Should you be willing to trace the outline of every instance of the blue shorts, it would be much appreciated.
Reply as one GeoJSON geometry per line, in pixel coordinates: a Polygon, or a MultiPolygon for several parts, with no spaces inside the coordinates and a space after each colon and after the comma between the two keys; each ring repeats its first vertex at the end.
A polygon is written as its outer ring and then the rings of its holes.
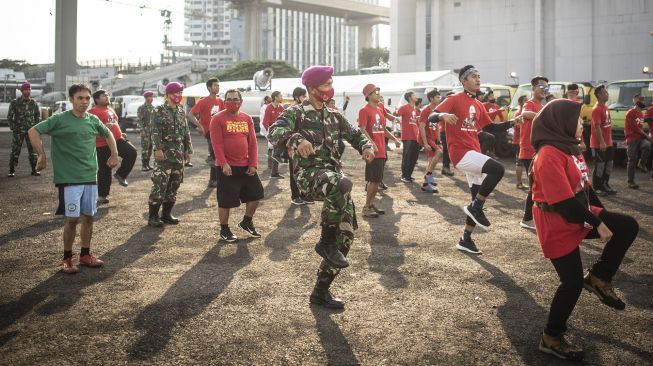
{"type": "Polygon", "coordinates": [[[80,213],[90,217],[94,216],[97,211],[97,200],[98,194],[97,185],[93,184],[87,184],[85,185],[71,185],[63,187],[64,211],[65,211],[64,216],[69,217],[76,218],[80,216],[80,213]]]}

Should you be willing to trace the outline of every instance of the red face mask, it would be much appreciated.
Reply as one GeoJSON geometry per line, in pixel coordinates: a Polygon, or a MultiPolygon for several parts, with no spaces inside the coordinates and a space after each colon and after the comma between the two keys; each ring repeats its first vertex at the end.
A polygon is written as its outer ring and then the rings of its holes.
{"type": "Polygon", "coordinates": [[[230,101],[226,101],[224,104],[227,111],[231,113],[237,113],[239,110],[241,106],[241,102],[230,101]]]}
{"type": "Polygon", "coordinates": [[[333,98],[335,92],[333,88],[330,88],[327,92],[323,92],[316,88],[315,89],[314,96],[319,100],[323,102],[326,102],[333,98]]]}
{"type": "Polygon", "coordinates": [[[170,95],[170,100],[175,104],[180,104],[182,100],[183,96],[174,94],[170,95]]]}

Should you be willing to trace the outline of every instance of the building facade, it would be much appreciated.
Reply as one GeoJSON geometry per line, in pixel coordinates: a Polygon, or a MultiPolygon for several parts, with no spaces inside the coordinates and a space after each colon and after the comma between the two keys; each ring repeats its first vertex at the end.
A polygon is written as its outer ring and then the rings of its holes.
{"type": "MultiPolygon", "coordinates": [[[[195,59],[206,59],[209,71],[226,68],[239,61],[253,58],[283,60],[301,70],[313,64],[331,64],[338,71],[356,70],[358,66],[359,42],[359,26],[351,23],[345,18],[326,13],[309,12],[299,8],[270,6],[259,2],[233,2],[225,0],[185,0],[185,39],[194,45],[184,49],[195,59]],[[249,45],[248,33],[257,28],[256,42],[261,51],[256,55],[251,57],[248,53],[249,45]],[[257,7],[255,16],[247,15],[247,6],[257,7]],[[257,23],[253,27],[248,22],[257,23]]],[[[378,5],[378,0],[357,0],[352,2],[378,5]]],[[[372,36],[378,45],[378,30],[374,26],[372,36]]]]}
{"type": "Polygon", "coordinates": [[[456,69],[471,63],[479,68],[483,80],[500,83],[527,82],[533,75],[542,74],[553,80],[576,81],[593,81],[641,78],[644,65],[653,66],[653,0],[485,0],[392,0],[390,9],[391,45],[390,63],[392,72],[456,69]],[[517,73],[518,80],[510,79],[510,72],[517,73]]]}

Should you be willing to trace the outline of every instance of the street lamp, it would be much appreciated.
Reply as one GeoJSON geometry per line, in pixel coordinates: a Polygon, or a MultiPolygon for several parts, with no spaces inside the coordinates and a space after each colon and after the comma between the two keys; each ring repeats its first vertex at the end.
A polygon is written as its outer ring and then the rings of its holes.
{"type": "Polygon", "coordinates": [[[515,83],[515,84],[519,85],[519,78],[516,72],[512,71],[514,72],[511,72],[509,76],[510,76],[510,77],[515,83]]]}
{"type": "Polygon", "coordinates": [[[648,65],[647,65],[642,68],[642,73],[645,74],[647,74],[651,79],[653,76],[653,74],[650,70],[648,65]]]}

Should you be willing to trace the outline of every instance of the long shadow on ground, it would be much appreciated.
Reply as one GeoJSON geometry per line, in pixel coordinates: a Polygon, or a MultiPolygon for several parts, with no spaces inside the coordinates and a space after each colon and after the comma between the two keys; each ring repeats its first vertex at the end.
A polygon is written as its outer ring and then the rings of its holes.
{"type": "MultiPolygon", "coordinates": [[[[282,218],[277,224],[276,228],[267,235],[264,242],[265,246],[273,250],[269,255],[270,260],[278,262],[288,260],[290,256],[290,252],[288,248],[292,245],[297,243],[302,234],[316,225],[315,221],[310,220],[311,215],[310,208],[305,205],[297,206],[291,204],[282,218]],[[294,217],[298,211],[301,219],[294,217]],[[309,223],[305,226],[303,224],[304,220],[309,223]]],[[[321,204],[321,202],[316,203],[321,204]]]]}
{"type": "Polygon", "coordinates": [[[318,335],[326,356],[328,365],[356,365],[360,364],[354,353],[350,344],[338,326],[330,317],[337,312],[332,310],[325,309],[311,304],[310,308],[316,322],[316,328],[318,335]]]}
{"type": "MultiPolygon", "coordinates": [[[[163,230],[143,226],[122,244],[109,251],[100,257],[106,264],[100,269],[83,269],[75,275],[70,275],[59,272],[47,279],[15,301],[0,305],[0,331],[4,330],[47,299],[48,301],[37,309],[37,313],[47,316],[65,311],[71,307],[81,298],[84,289],[110,278],[122,269],[132,264],[149,253],[155,243],[159,240],[163,230]]],[[[200,196],[196,196],[191,200],[175,206],[175,211],[180,214],[203,207],[210,192],[207,188],[200,196]]],[[[0,347],[19,333],[15,331],[12,336],[6,334],[0,336],[0,347]]]]}
{"type": "Polygon", "coordinates": [[[167,291],[160,299],[145,308],[135,321],[136,329],[143,329],[146,333],[128,350],[129,358],[143,360],[151,358],[163,350],[171,338],[173,329],[176,325],[202,313],[205,308],[224,291],[234,278],[235,273],[248,265],[253,260],[246,245],[251,241],[251,238],[237,242],[237,249],[235,253],[226,257],[220,257],[220,252],[224,245],[220,244],[215,246],[192,268],[181,276],[167,291]]]}

